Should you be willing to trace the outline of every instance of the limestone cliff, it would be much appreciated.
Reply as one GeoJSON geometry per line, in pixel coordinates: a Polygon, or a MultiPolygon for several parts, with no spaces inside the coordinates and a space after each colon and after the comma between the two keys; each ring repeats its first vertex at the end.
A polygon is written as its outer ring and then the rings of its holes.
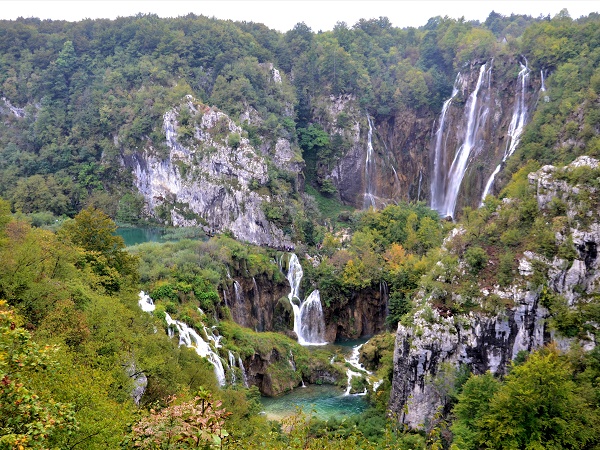
{"type": "MultiPolygon", "coordinates": [[[[518,255],[518,271],[507,286],[488,286],[481,280],[477,286],[479,307],[466,314],[454,314],[436,304],[436,292],[422,290],[417,310],[411,320],[398,325],[394,357],[394,374],[389,408],[398,415],[400,421],[413,428],[425,428],[435,413],[448,407],[445,386],[448,368],[453,370],[466,364],[474,374],[490,372],[504,375],[509,363],[522,351],[530,352],[554,340],[560,348],[566,349],[575,342],[587,349],[594,348],[598,324],[586,323],[586,328],[595,332],[563,333],[549,312],[552,297],[564,299],[566,309],[574,309],[591,302],[599,291],[600,274],[597,248],[600,243],[600,218],[597,207],[597,189],[592,186],[600,176],[598,161],[582,156],[563,169],[547,166],[529,175],[529,183],[542,217],[552,208],[559,211],[553,221],[555,245],[564,249],[551,257],[527,250],[518,255]]],[[[444,270],[445,263],[441,260],[436,267],[435,283],[442,289],[451,289],[456,280],[464,276],[467,269],[464,260],[459,260],[456,274],[444,270]]],[[[450,248],[462,239],[463,230],[457,229],[444,245],[450,248]]],[[[504,208],[513,208],[512,202],[507,198],[495,214],[501,214],[504,208]]],[[[464,302],[459,293],[452,293],[453,302],[464,302]]]]}
{"type": "MultiPolygon", "coordinates": [[[[255,244],[279,247],[292,247],[290,238],[266,211],[275,209],[286,201],[285,194],[273,193],[263,187],[270,181],[268,158],[250,144],[241,127],[234,123],[226,114],[202,104],[188,95],[183,103],[164,114],[163,129],[166,139],[166,153],[154,148],[149,148],[129,156],[124,156],[124,164],[132,170],[136,187],[144,197],[148,214],[168,223],[178,226],[201,226],[207,233],[230,231],[235,237],[255,244]]],[[[302,167],[299,158],[289,142],[279,138],[273,150],[275,163],[297,176],[302,167]]]]}
{"type": "Polygon", "coordinates": [[[442,124],[440,110],[418,109],[405,109],[384,120],[368,116],[368,108],[361,108],[353,95],[344,95],[318,99],[313,106],[313,118],[332,136],[341,135],[340,145],[334,151],[339,153],[335,161],[319,168],[335,185],[343,202],[359,207],[365,206],[365,197],[370,189],[378,207],[400,200],[425,200],[431,204],[436,189],[443,195],[447,190],[457,189],[457,209],[467,206],[478,206],[485,191],[494,192],[493,179],[501,170],[508,150],[514,150],[523,128],[533,113],[542,83],[528,68],[520,75],[526,61],[511,60],[474,61],[459,74],[455,83],[455,92],[445,108],[445,119],[442,124]],[[456,154],[469,147],[456,187],[450,186],[450,173],[456,154]],[[373,168],[368,168],[369,135],[372,148],[371,164],[373,168]],[[479,73],[485,64],[485,76],[479,81],[479,73]],[[470,97],[475,91],[475,97],[471,103],[470,97]]]}

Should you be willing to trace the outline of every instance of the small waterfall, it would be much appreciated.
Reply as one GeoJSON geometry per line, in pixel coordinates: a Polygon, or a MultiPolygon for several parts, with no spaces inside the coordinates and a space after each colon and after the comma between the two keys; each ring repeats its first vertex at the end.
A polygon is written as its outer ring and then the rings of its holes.
{"type": "Polygon", "coordinates": [[[501,169],[501,167],[506,161],[515,151],[520,141],[520,138],[527,120],[526,92],[529,79],[529,70],[527,66],[527,61],[525,58],[525,65],[520,64],[521,69],[518,74],[517,83],[519,88],[515,94],[515,99],[513,112],[507,135],[507,145],[501,163],[496,167],[486,184],[481,199],[481,205],[485,198],[490,192],[496,176],[501,169]]]}
{"type": "Polygon", "coordinates": [[[450,98],[444,102],[442,109],[438,128],[435,134],[434,160],[431,187],[431,208],[440,211],[443,201],[445,191],[444,180],[444,176],[446,168],[445,157],[447,153],[444,137],[445,125],[447,112],[452,101],[458,93],[458,86],[462,79],[460,73],[458,73],[454,84],[452,94],[450,98]]]}
{"type": "Polygon", "coordinates": [[[299,314],[300,322],[298,327],[299,331],[299,343],[305,345],[325,345],[326,343],[324,339],[325,329],[324,316],[320,299],[320,294],[318,290],[314,290],[301,305],[299,314]]]}
{"type": "Polygon", "coordinates": [[[540,90],[541,92],[545,92],[546,91],[545,82],[544,69],[540,70],[541,78],[541,86],[540,90]]]}
{"type": "Polygon", "coordinates": [[[324,339],[325,329],[324,317],[321,304],[319,290],[314,290],[304,302],[301,301],[299,295],[299,288],[303,275],[303,271],[296,254],[291,254],[287,277],[291,288],[288,297],[294,313],[294,331],[298,338],[298,342],[302,345],[322,345],[326,344],[324,339]]]}
{"type": "Polygon", "coordinates": [[[260,298],[260,294],[259,289],[257,285],[256,281],[254,277],[252,277],[253,283],[254,294],[256,299],[258,299],[260,298]]]}
{"type": "Polygon", "coordinates": [[[243,295],[242,290],[240,284],[236,281],[234,280],[233,284],[234,286],[234,290],[236,303],[240,303],[243,302],[243,295]]]}
{"type": "MultiPolygon", "coordinates": [[[[346,370],[347,376],[347,387],[344,395],[351,395],[351,382],[353,377],[360,377],[364,375],[371,375],[371,373],[365,369],[363,365],[359,361],[359,353],[361,348],[363,344],[356,346],[352,348],[352,352],[349,358],[346,359],[346,362],[352,367],[356,369],[356,371],[349,368],[346,370]]],[[[367,395],[367,389],[365,388],[364,392],[354,395],[367,395]]]]}
{"type": "Polygon", "coordinates": [[[241,358],[241,356],[239,356],[238,359],[239,366],[242,374],[244,386],[247,388],[249,387],[248,384],[247,376],[246,371],[244,366],[243,361],[241,358]]]}
{"type": "Polygon", "coordinates": [[[375,189],[374,182],[376,166],[375,165],[373,148],[372,143],[372,134],[373,128],[371,119],[367,113],[367,118],[369,129],[367,143],[367,150],[365,166],[365,191],[363,205],[364,210],[370,207],[375,208],[375,189]]]}
{"type": "Polygon", "coordinates": [[[232,352],[228,350],[228,355],[229,365],[231,377],[231,384],[235,384],[237,380],[236,381],[235,371],[236,361],[234,356],[232,352]]]}
{"type": "MultiPolygon", "coordinates": [[[[225,371],[221,360],[218,354],[212,350],[208,342],[204,341],[196,331],[183,322],[173,320],[169,314],[165,312],[165,319],[167,323],[170,337],[173,337],[173,328],[177,329],[179,336],[179,346],[184,345],[187,347],[194,348],[198,355],[207,359],[214,367],[215,375],[220,386],[226,385],[225,371]]],[[[220,337],[216,339],[212,331],[208,338],[214,341],[218,349],[220,337]]]]}
{"type": "Polygon", "coordinates": [[[140,291],[138,304],[142,310],[142,311],[147,312],[152,312],[155,310],[155,306],[152,299],[144,291],[140,291]]]}
{"type": "MultiPolygon", "coordinates": [[[[467,116],[467,123],[466,132],[463,143],[457,150],[447,175],[447,180],[442,202],[436,202],[436,210],[444,217],[454,217],[457,200],[460,189],[469,161],[471,154],[477,143],[476,140],[480,126],[486,121],[489,110],[481,107],[486,103],[480,100],[479,93],[484,81],[489,86],[491,78],[491,67],[487,70],[487,64],[483,64],[480,69],[476,86],[474,90],[470,95],[468,99],[466,108],[467,116]]],[[[439,192],[436,194],[438,199],[441,197],[439,192]]]]}
{"type": "MultiPolygon", "coordinates": [[[[373,386],[373,391],[375,392],[383,382],[383,379],[372,382],[373,373],[368,370],[359,362],[360,354],[360,350],[364,344],[360,344],[352,348],[352,351],[349,358],[345,359],[346,363],[354,369],[347,368],[347,387],[344,395],[351,395],[351,384],[352,378],[357,377],[366,376],[367,382],[373,386]]],[[[366,386],[364,392],[353,395],[367,395],[367,390],[366,386]]]]}
{"type": "Polygon", "coordinates": [[[421,200],[420,199],[421,192],[422,178],[422,170],[419,170],[419,179],[418,184],[417,201],[421,200]]]}

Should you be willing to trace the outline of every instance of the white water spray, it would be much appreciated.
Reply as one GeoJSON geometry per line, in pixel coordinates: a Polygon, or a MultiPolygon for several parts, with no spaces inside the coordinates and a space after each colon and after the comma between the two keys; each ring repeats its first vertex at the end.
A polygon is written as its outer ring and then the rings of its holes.
{"type": "Polygon", "coordinates": [[[155,310],[155,306],[152,299],[144,291],[140,291],[138,304],[142,310],[142,311],[147,312],[152,312],[155,310]]]}
{"type": "Polygon", "coordinates": [[[287,277],[291,288],[288,297],[294,313],[294,331],[298,338],[298,342],[302,345],[324,345],[328,343],[324,340],[325,330],[325,325],[319,290],[314,290],[303,303],[300,299],[299,294],[300,285],[303,275],[303,271],[296,254],[291,254],[287,277]]]}
{"type": "Polygon", "coordinates": [[[446,178],[447,182],[443,194],[437,192],[435,208],[443,217],[454,217],[458,196],[463,179],[466,172],[471,154],[477,143],[476,139],[481,125],[486,121],[489,110],[485,107],[485,102],[480,101],[479,94],[480,90],[486,79],[488,87],[491,79],[491,68],[486,70],[487,65],[483,64],[480,69],[476,86],[474,90],[470,95],[468,99],[466,108],[467,116],[467,127],[464,141],[455,154],[446,178]]]}
{"type": "Polygon", "coordinates": [[[515,95],[515,99],[513,112],[507,135],[507,145],[501,163],[496,167],[486,184],[481,199],[481,206],[485,198],[490,192],[496,176],[501,169],[501,167],[506,161],[515,151],[520,141],[520,138],[526,123],[527,119],[526,91],[529,79],[529,70],[527,66],[527,61],[525,58],[525,65],[520,64],[521,69],[518,74],[517,83],[519,87],[515,95]]]}
{"type": "Polygon", "coordinates": [[[435,135],[436,136],[435,145],[433,171],[431,186],[431,205],[432,209],[441,210],[445,189],[444,183],[446,147],[444,137],[445,125],[447,112],[452,101],[458,92],[458,86],[461,81],[461,74],[458,73],[454,84],[452,94],[450,98],[444,102],[440,116],[439,125],[435,135]]]}
{"type": "Polygon", "coordinates": [[[370,207],[375,208],[375,189],[374,182],[376,166],[375,168],[374,153],[372,143],[372,134],[373,128],[371,119],[367,113],[367,118],[369,129],[367,139],[367,151],[365,165],[365,191],[363,205],[364,210],[370,207]]]}
{"type": "MultiPolygon", "coordinates": [[[[173,327],[177,329],[179,336],[179,345],[185,345],[186,347],[193,348],[199,356],[206,358],[214,367],[214,371],[218,382],[220,386],[224,386],[226,382],[224,367],[219,356],[210,346],[208,342],[204,341],[200,335],[193,329],[183,322],[172,319],[168,313],[165,313],[165,319],[170,330],[169,335],[173,336],[172,329],[173,327]]],[[[218,346],[218,340],[212,334],[212,340],[209,335],[208,339],[214,341],[218,346]]]]}

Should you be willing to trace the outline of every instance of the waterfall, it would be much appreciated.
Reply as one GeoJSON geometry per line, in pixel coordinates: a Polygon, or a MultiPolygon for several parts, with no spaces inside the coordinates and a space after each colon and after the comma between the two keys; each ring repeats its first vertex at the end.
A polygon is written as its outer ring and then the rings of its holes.
{"type": "Polygon", "coordinates": [[[246,371],[242,360],[240,355],[238,358],[238,360],[239,366],[242,374],[244,386],[247,388],[248,388],[248,383],[246,371]]]}
{"type": "MultiPolygon", "coordinates": [[[[351,391],[351,382],[353,377],[359,377],[365,375],[365,374],[370,375],[371,373],[365,369],[363,365],[359,361],[359,355],[360,349],[363,344],[353,347],[350,357],[345,359],[346,363],[357,370],[357,371],[347,368],[347,387],[344,395],[350,395],[351,391]]],[[[355,395],[367,395],[367,390],[365,387],[365,391],[355,395]]]]}
{"type": "Polygon", "coordinates": [[[238,304],[242,302],[243,302],[243,295],[240,284],[236,281],[234,280],[233,284],[234,286],[235,299],[238,304]]]}
{"type": "MultiPolygon", "coordinates": [[[[496,167],[486,184],[481,199],[481,205],[485,198],[490,192],[495,178],[502,166],[506,161],[514,152],[519,144],[521,135],[527,120],[526,91],[530,72],[527,66],[527,61],[525,58],[525,65],[520,64],[521,69],[518,74],[517,81],[518,88],[515,94],[515,99],[513,112],[507,135],[507,145],[501,163],[496,167]]],[[[545,89],[543,83],[541,88],[545,89]]]]}
{"type": "Polygon", "coordinates": [[[155,310],[155,306],[152,300],[149,295],[147,295],[144,291],[140,291],[138,304],[142,310],[142,311],[147,312],[152,312],[155,310]]]}
{"type": "Polygon", "coordinates": [[[254,277],[252,277],[253,283],[254,294],[256,299],[260,299],[260,294],[256,281],[254,277]]]}
{"type": "Polygon", "coordinates": [[[300,285],[303,275],[303,271],[296,254],[291,254],[291,256],[288,265],[288,270],[287,279],[290,284],[291,290],[288,296],[289,300],[293,305],[293,298],[297,298],[299,301],[299,291],[300,285]]]}
{"type": "Polygon", "coordinates": [[[544,92],[546,91],[545,82],[544,71],[542,70],[544,69],[540,70],[541,78],[541,86],[540,91],[544,92]]]}
{"type": "Polygon", "coordinates": [[[371,118],[367,114],[367,118],[369,129],[367,143],[367,150],[365,166],[365,191],[363,204],[363,208],[366,209],[371,206],[375,208],[375,193],[374,180],[376,167],[375,165],[372,142],[372,130],[373,130],[371,118]]]}
{"type": "Polygon", "coordinates": [[[479,94],[481,87],[486,79],[488,87],[491,79],[491,68],[486,70],[487,65],[483,64],[480,69],[476,87],[469,97],[466,105],[467,121],[466,133],[462,144],[457,150],[447,175],[447,181],[443,195],[443,200],[439,203],[440,193],[437,193],[436,210],[444,217],[450,216],[454,217],[457,200],[460,189],[469,161],[472,151],[477,143],[476,139],[480,126],[486,121],[489,110],[486,108],[481,109],[485,102],[480,101],[479,94]]]}
{"type": "Polygon", "coordinates": [[[320,294],[318,290],[314,290],[302,304],[299,313],[299,332],[298,336],[300,344],[307,345],[325,345],[326,343],[324,339],[325,329],[324,316],[320,299],[320,294]]]}
{"type": "MultiPolygon", "coordinates": [[[[383,379],[372,382],[373,373],[365,368],[359,361],[360,354],[360,350],[364,344],[361,344],[353,347],[349,358],[345,359],[346,363],[355,370],[348,368],[346,372],[347,376],[347,387],[344,395],[351,395],[351,382],[353,377],[366,376],[367,382],[373,386],[373,391],[375,392],[383,382],[383,379]]],[[[364,392],[353,395],[367,395],[367,390],[366,386],[364,392]]]]}
{"type": "Polygon", "coordinates": [[[435,134],[435,142],[434,157],[433,172],[431,186],[431,208],[440,211],[443,200],[444,192],[444,184],[445,160],[446,152],[444,136],[446,116],[450,105],[452,101],[458,92],[458,86],[461,80],[461,74],[458,73],[454,84],[452,94],[450,98],[444,102],[441,113],[438,128],[435,134]]]}
{"type": "Polygon", "coordinates": [[[232,352],[228,350],[228,355],[229,365],[231,377],[231,384],[235,384],[236,382],[235,370],[236,361],[234,356],[232,352]]]}
{"type": "Polygon", "coordinates": [[[299,293],[300,283],[303,276],[302,268],[296,255],[291,253],[287,277],[290,284],[290,291],[288,297],[294,313],[294,331],[298,338],[298,342],[302,345],[322,345],[326,344],[324,339],[325,329],[324,317],[321,304],[319,290],[314,290],[304,302],[300,301],[299,293]]]}
{"type": "Polygon", "coordinates": [[[421,200],[420,199],[421,190],[422,180],[422,170],[419,170],[419,179],[418,184],[417,201],[421,200]]]}
{"type": "MultiPolygon", "coordinates": [[[[198,355],[207,359],[214,367],[214,371],[218,382],[220,386],[224,386],[226,382],[224,367],[218,354],[210,347],[209,343],[203,340],[199,334],[185,323],[172,319],[168,313],[165,313],[165,319],[167,323],[169,331],[169,336],[173,337],[173,328],[177,329],[179,336],[179,346],[184,345],[187,347],[194,348],[198,355]]],[[[211,331],[211,335],[207,336],[209,340],[214,340],[217,349],[220,346],[218,342],[221,337],[215,338],[211,331]]]]}

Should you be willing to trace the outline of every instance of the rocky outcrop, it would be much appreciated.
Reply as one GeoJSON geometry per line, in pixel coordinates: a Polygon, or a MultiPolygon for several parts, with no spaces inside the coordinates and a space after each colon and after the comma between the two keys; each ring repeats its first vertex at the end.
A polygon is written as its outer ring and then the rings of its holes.
{"type": "Polygon", "coordinates": [[[386,326],[385,321],[387,314],[386,310],[387,304],[387,292],[383,287],[378,291],[367,289],[351,293],[351,299],[346,303],[340,306],[333,302],[331,307],[324,307],[325,320],[326,326],[325,340],[328,342],[335,342],[336,340],[355,339],[366,336],[372,336],[385,330],[386,326]]]}
{"type": "Polygon", "coordinates": [[[287,295],[290,289],[289,284],[284,281],[278,282],[266,279],[265,275],[252,278],[246,278],[234,275],[230,285],[226,286],[223,292],[223,299],[231,312],[232,319],[240,325],[258,331],[284,331],[293,329],[293,313],[287,295]]]}
{"type": "Polygon", "coordinates": [[[394,355],[394,375],[390,400],[390,409],[399,414],[399,420],[412,428],[422,428],[446,403],[444,383],[437,378],[444,363],[456,368],[465,363],[476,374],[489,372],[503,374],[509,362],[521,351],[530,351],[544,345],[551,338],[546,325],[547,311],[540,303],[539,292],[515,290],[496,293],[512,300],[517,305],[498,316],[479,315],[442,317],[437,310],[425,306],[415,314],[411,326],[399,324],[394,355]]]}
{"type": "Polygon", "coordinates": [[[293,389],[302,384],[302,374],[296,370],[293,360],[289,355],[282,355],[275,349],[272,350],[266,354],[255,353],[251,358],[247,359],[245,365],[248,385],[257,386],[262,395],[273,397],[284,393],[293,389]]]}
{"type": "MultiPolygon", "coordinates": [[[[563,336],[550,326],[549,313],[544,304],[548,296],[558,295],[564,298],[568,307],[576,308],[580,302],[587,303],[600,291],[600,273],[597,249],[600,244],[600,219],[595,188],[581,182],[581,178],[594,180],[600,177],[598,160],[581,157],[563,169],[547,166],[529,175],[530,186],[534,189],[541,215],[550,208],[561,209],[558,223],[564,222],[569,224],[555,233],[556,244],[565,247],[568,258],[560,253],[550,259],[532,251],[524,251],[519,259],[518,274],[507,288],[495,286],[491,289],[479,286],[482,311],[486,301],[495,298],[498,304],[505,305],[495,313],[473,312],[468,314],[453,315],[437,310],[430,299],[421,294],[418,310],[409,323],[399,323],[394,354],[394,373],[389,408],[398,415],[400,421],[412,428],[424,428],[437,412],[448,406],[446,397],[451,377],[450,372],[465,364],[476,374],[490,372],[504,375],[508,365],[521,351],[530,352],[554,340],[559,348],[567,349],[576,341],[587,351],[598,345],[591,333],[570,338],[563,336]],[[546,283],[532,282],[536,272],[546,274],[546,283]]],[[[455,232],[449,240],[460,237],[461,232],[455,232]]],[[[512,202],[506,201],[501,207],[510,208],[512,202]]],[[[587,325],[598,328],[596,323],[587,325]]]]}
{"type": "MultiPolygon", "coordinates": [[[[165,113],[163,127],[168,152],[165,156],[156,149],[148,148],[143,152],[124,157],[124,164],[133,170],[135,185],[145,200],[148,214],[177,226],[200,226],[208,233],[230,231],[238,238],[255,244],[279,247],[292,247],[290,240],[278,225],[268,220],[264,211],[264,205],[279,200],[272,194],[256,189],[269,181],[266,157],[251,146],[242,129],[223,113],[198,102],[188,95],[184,103],[165,113]]],[[[276,143],[275,158],[279,166],[298,172],[302,168],[298,157],[286,140],[280,139],[276,143]]]]}

